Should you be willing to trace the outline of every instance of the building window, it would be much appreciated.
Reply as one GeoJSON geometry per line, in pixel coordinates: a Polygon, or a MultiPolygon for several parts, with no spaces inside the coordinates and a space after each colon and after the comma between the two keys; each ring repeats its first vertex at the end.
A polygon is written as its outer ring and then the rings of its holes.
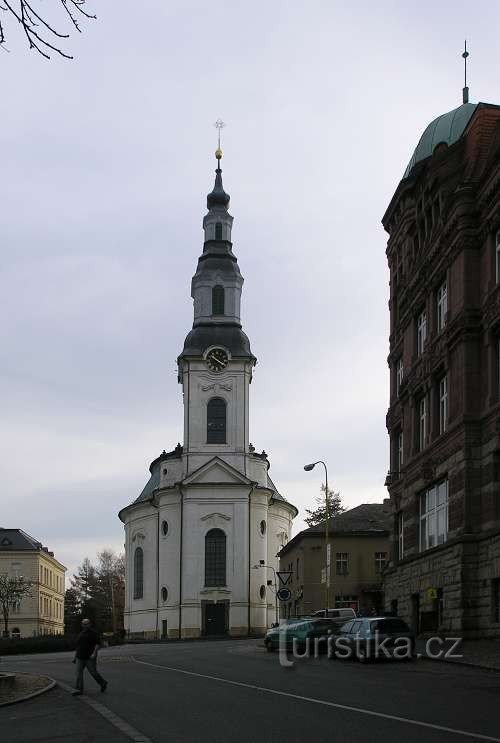
{"type": "Polygon", "coordinates": [[[163,519],[161,528],[163,536],[167,536],[169,531],[169,525],[167,521],[163,519]]]}
{"type": "Polygon", "coordinates": [[[419,451],[423,450],[426,444],[427,436],[427,399],[425,396],[420,399],[418,406],[418,441],[419,451]]]}
{"type": "Polygon", "coordinates": [[[417,354],[420,355],[422,354],[424,349],[427,337],[427,314],[425,310],[418,315],[417,324],[417,354]]]}
{"type": "Polygon", "coordinates": [[[386,566],[387,560],[387,552],[375,552],[375,571],[377,574],[381,574],[386,566]]]}
{"type": "Polygon", "coordinates": [[[496,234],[495,242],[496,248],[495,256],[496,272],[496,283],[499,284],[500,282],[500,229],[496,234]]]}
{"type": "Polygon", "coordinates": [[[207,407],[207,443],[226,443],[226,403],[224,399],[216,397],[209,400],[207,407]]]}
{"type": "Polygon", "coordinates": [[[168,596],[168,591],[166,587],[162,587],[162,593],[161,591],[162,597],[162,599],[163,603],[167,602],[168,596]]]}
{"type": "Polygon", "coordinates": [[[492,581],[492,587],[493,621],[500,624],[500,578],[497,578],[492,581]]]}
{"type": "Polygon", "coordinates": [[[296,576],[297,582],[299,579],[299,558],[297,558],[296,561],[296,576]]]}
{"type": "Polygon", "coordinates": [[[348,574],[348,553],[336,553],[336,575],[344,575],[348,574]]]}
{"type": "Polygon", "coordinates": [[[222,240],[222,223],[218,222],[215,225],[215,239],[218,240],[222,240]]]}
{"type": "Polygon", "coordinates": [[[134,599],[139,599],[143,598],[143,551],[141,547],[136,547],[134,554],[134,599]]]}
{"type": "Polygon", "coordinates": [[[397,451],[397,457],[396,461],[397,465],[397,473],[401,473],[402,468],[403,464],[403,431],[399,430],[396,437],[397,451]]]}
{"type": "Polygon", "coordinates": [[[447,293],[447,283],[448,282],[444,281],[439,288],[437,294],[437,328],[438,332],[442,331],[446,325],[447,317],[448,304],[447,293]]]}
{"type": "Polygon", "coordinates": [[[217,285],[212,288],[212,315],[224,315],[225,309],[225,298],[224,287],[220,285],[217,285]]]}
{"type": "Polygon", "coordinates": [[[420,551],[424,551],[443,543],[447,540],[448,534],[448,481],[444,480],[425,491],[420,497],[420,551]]]}
{"type": "Polygon", "coordinates": [[[260,533],[264,536],[266,532],[267,527],[266,522],[265,520],[261,520],[260,525],[260,533]]]}
{"type": "Polygon", "coordinates": [[[226,586],[226,537],[223,531],[219,529],[212,529],[206,534],[205,541],[205,586],[226,586]]]}
{"type": "Polygon", "coordinates": [[[266,596],[266,586],[262,585],[261,584],[259,592],[260,596],[261,599],[264,600],[266,596]]]}
{"type": "Polygon", "coordinates": [[[448,418],[448,380],[447,376],[443,376],[439,383],[439,429],[440,435],[446,431],[448,418]]]}
{"type": "Polygon", "coordinates": [[[398,396],[403,380],[404,373],[403,362],[402,358],[399,358],[396,364],[396,393],[398,396]]]}
{"type": "Polygon", "coordinates": [[[403,512],[400,512],[397,517],[398,529],[398,559],[401,560],[404,558],[404,516],[403,512]]]}

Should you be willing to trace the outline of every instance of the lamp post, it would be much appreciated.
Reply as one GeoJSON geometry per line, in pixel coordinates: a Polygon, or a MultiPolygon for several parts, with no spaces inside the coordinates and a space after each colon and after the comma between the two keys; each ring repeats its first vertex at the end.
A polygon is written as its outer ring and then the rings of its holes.
{"type": "Polygon", "coordinates": [[[304,466],[305,471],[312,471],[317,464],[323,464],[325,471],[325,552],[325,609],[328,617],[329,601],[330,564],[329,541],[329,501],[328,478],[328,473],[326,463],[319,459],[317,462],[311,463],[304,466]]]}
{"type": "Polygon", "coordinates": [[[275,600],[275,621],[278,622],[278,608],[277,585],[277,580],[276,571],[273,566],[267,565],[261,562],[260,564],[253,566],[253,569],[257,569],[261,568],[272,569],[274,578],[275,600]]]}

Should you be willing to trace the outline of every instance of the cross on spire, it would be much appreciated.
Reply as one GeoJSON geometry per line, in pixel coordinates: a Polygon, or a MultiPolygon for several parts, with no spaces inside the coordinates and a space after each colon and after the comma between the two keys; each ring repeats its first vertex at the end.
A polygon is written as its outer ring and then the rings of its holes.
{"type": "Polygon", "coordinates": [[[222,157],[223,153],[221,146],[221,130],[227,125],[219,118],[214,124],[218,131],[218,146],[215,155],[218,161],[220,167],[220,161],[222,157]]]}
{"type": "Polygon", "coordinates": [[[464,60],[464,77],[463,100],[464,105],[469,102],[469,89],[467,85],[467,60],[469,53],[467,50],[467,42],[465,39],[464,46],[464,52],[462,53],[462,57],[464,60]]]}

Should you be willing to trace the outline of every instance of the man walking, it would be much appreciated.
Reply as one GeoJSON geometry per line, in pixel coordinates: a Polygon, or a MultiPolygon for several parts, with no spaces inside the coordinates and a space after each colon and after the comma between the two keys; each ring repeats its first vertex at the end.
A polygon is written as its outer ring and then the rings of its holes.
{"type": "Polygon", "coordinates": [[[72,662],[77,664],[76,689],[72,692],[74,696],[83,694],[83,679],[84,669],[86,668],[100,686],[103,693],[106,690],[107,682],[99,673],[96,666],[98,649],[101,645],[100,636],[91,626],[91,621],[86,618],[82,620],[82,630],[77,639],[75,652],[75,656],[72,662]]]}

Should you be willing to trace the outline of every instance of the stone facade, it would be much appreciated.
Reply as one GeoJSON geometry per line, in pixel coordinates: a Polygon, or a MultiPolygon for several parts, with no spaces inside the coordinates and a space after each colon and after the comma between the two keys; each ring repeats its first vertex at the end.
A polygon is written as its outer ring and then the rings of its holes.
{"type": "Polygon", "coordinates": [[[392,463],[387,482],[394,514],[392,560],[385,577],[386,609],[396,610],[419,631],[452,631],[468,636],[500,636],[500,158],[500,107],[485,104],[465,104],[427,129],[382,221],[389,235],[387,253],[390,272],[390,405],[387,416],[392,463]],[[442,133],[430,155],[418,159],[428,130],[442,133]],[[461,116],[467,121],[462,131],[455,126],[461,116]]]}

